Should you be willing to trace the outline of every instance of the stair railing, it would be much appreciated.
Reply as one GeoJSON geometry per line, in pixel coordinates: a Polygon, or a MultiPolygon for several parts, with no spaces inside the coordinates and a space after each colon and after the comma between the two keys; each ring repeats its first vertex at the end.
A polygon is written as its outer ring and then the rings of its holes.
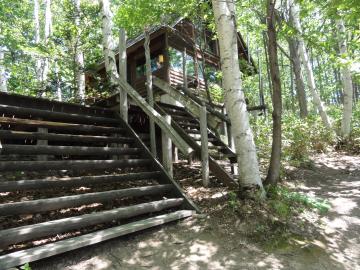
{"type": "MultiPolygon", "coordinates": [[[[147,116],[151,119],[160,127],[162,131],[166,133],[179,150],[186,156],[192,156],[194,153],[194,151],[184,140],[166,120],[163,116],[158,113],[155,109],[151,107],[143,97],[129,84],[122,78],[118,78],[117,81],[120,88],[126,92],[136,105],[140,107],[147,116]]],[[[120,93],[120,90],[117,92],[120,93]]]]}

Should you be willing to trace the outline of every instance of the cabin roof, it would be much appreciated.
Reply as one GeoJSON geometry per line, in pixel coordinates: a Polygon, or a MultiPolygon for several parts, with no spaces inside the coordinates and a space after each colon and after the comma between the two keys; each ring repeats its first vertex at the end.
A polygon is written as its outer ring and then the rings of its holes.
{"type": "MultiPolygon", "coordinates": [[[[163,24],[152,27],[149,31],[150,37],[159,31],[163,31],[165,32],[168,28],[172,29],[181,22],[187,18],[185,18],[181,17],[177,19],[171,24],[163,24]]],[[[145,34],[141,32],[141,34],[134,38],[128,40],[126,46],[127,50],[131,50],[131,52],[133,48],[138,48],[140,44],[140,42],[142,47],[142,42],[145,38],[145,34]]],[[[249,57],[248,53],[248,49],[246,44],[240,32],[238,30],[238,41],[240,44],[240,48],[248,60],[249,58],[250,60],[252,65],[255,69],[255,73],[256,71],[256,65],[251,55],[249,57]]],[[[96,71],[98,71],[104,68],[105,64],[104,60],[103,60],[98,64],[96,66],[96,71]]],[[[118,55],[118,51],[115,55],[116,56],[118,55]]]]}

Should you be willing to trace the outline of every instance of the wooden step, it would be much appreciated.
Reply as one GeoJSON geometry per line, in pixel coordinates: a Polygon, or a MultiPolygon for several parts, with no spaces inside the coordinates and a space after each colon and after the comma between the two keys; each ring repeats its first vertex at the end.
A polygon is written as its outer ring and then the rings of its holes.
{"type": "Polygon", "coordinates": [[[19,139],[40,140],[44,140],[60,142],[83,142],[106,143],[130,143],[134,142],[134,139],[129,137],[118,137],[102,136],[80,135],[50,133],[30,132],[20,131],[4,130],[0,130],[0,139],[19,139]]]}
{"type": "Polygon", "coordinates": [[[20,202],[0,204],[0,216],[4,216],[28,214],[38,213],[67,208],[72,208],[97,202],[105,202],[126,197],[138,197],[148,195],[162,194],[171,190],[172,186],[170,185],[156,185],[152,186],[149,186],[107,191],[102,192],[88,193],[77,195],[66,196],[20,202]]]}
{"type": "Polygon", "coordinates": [[[72,177],[49,179],[20,180],[18,181],[0,181],[0,192],[8,192],[25,190],[38,189],[58,188],[67,187],[72,187],[84,185],[105,184],[127,181],[133,181],[157,179],[161,176],[161,171],[152,171],[148,172],[130,173],[118,175],[102,175],[88,176],[72,177]]]}
{"type": "Polygon", "coordinates": [[[188,121],[193,123],[197,123],[198,125],[198,121],[195,119],[189,116],[182,116],[176,115],[172,115],[172,118],[176,121],[188,121]]]}
{"type": "Polygon", "coordinates": [[[187,210],[181,210],[172,213],[158,216],[107,229],[68,239],[49,244],[11,253],[6,255],[0,256],[0,269],[5,269],[13,267],[59,254],[95,244],[114,238],[146,229],[188,217],[193,215],[195,211],[187,210]]]}
{"type": "Polygon", "coordinates": [[[4,155],[7,154],[32,155],[74,155],[78,156],[87,155],[97,156],[112,155],[138,155],[143,151],[139,148],[127,148],[105,147],[91,147],[69,146],[54,146],[32,145],[23,145],[3,144],[0,150],[0,154],[4,155]]]}
{"type": "Polygon", "coordinates": [[[105,223],[117,220],[126,219],[148,213],[160,211],[174,207],[180,206],[183,201],[182,197],[173,199],[167,199],[125,207],[104,211],[61,219],[30,225],[13,228],[0,231],[0,248],[4,248],[10,245],[44,237],[87,227],[105,223]]]}
{"type": "Polygon", "coordinates": [[[157,102],[157,104],[159,104],[162,108],[167,109],[171,109],[179,111],[185,112],[187,111],[183,108],[185,107],[175,106],[177,105],[172,105],[167,103],[157,102]]]}
{"type": "MultiPolygon", "coordinates": [[[[208,142],[212,142],[210,143],[215,142],[219,140],[216,138],[210,138],[212,137],[208,138],[208,142]]],[[[197,141],[201,141],[201,137],[196,137],[198,138],[193,137],[194,140],[197,141]]]]}
{"type": "Polygon", "coordinates": [[[0,117],[0,123],[3,124],[9,125],[35,127],[39,128],[40,127],[58,131],[76,131],[96,133],[104,133],[108,134],[115,133],[123,133],[126,129],[121,128],[92,125],[75,124],[69,123],[55,122],[35,120],[16,118],[0,117]]]}
{"type": "Polygon", "coordinates": [[[84,160],[50,161],[8,161],[0,162],[0,171],[35,171],[58,170],[84,170],[91,169],[95,170],[104,169],[112,169],[128,167],[135,167],[148,166],[153,162],[149,159],[128,159],[126,160],[84,160]]]}
{"type": "Polygon", "coordinates": [[[201,133],[200,130],[194,129],[184,129],[185,132],[189,134],[200,134],[201,133]]]}
{"type": "Polygon", "coordinates": [[[192,123],[180,121],[176,122],[181,126],[183,127],[187,127],[200,128],[200,125],[197,123],[192,123]]]}
{"type": "Polygon", "coordinates": [[[207,148],[211,149],[220,150],[226,149],[226,147],[221,145],[219,146],[212,145],[207,148]]]}
{"type": "Polygon", "coordinates": [[[31,118],[40,118],[44,120],[59,121],[64,122],[79,123],[104,124],[119,125],[119,121],[115,118],[99,117],[83,115],[71,113],[58,112],[47,110],[43,110],[31,108],[14,106],[0,104],[0,113],[12,114],[17,117],[26,117],[31,116],[31,118]]]}

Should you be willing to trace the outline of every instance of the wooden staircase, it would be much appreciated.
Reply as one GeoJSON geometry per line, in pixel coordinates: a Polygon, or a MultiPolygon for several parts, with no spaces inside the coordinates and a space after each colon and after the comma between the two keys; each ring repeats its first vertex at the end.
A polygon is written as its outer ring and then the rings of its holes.
{"type": "MultiPolygon", "coordinates": [[[[216,178],[230,188],[237,188],[238,186],[236,178],[237,160],[236,155],[221,139],[216,136],[214,132],[209,129],[206,131],[208,132],[209,166],[210,171],[214,174],[216,178]]],[[[176,106],[159,102],[156,105],[156,109],[163,115],[171,115],[172,121],[172,126],[195,151],[198,157],[201,157],[201,149],[200,126],[200,121],[183,107],[176,106]]]]}
{"type": "Polygon", "coordinates": [[[0,162],[0,269],[4,269],[97,243],[116,237],[191,216],[198,209],[183,193],[180,188],[151,154],[142,141],[129,125],[117,116],[113,111],[101,108],[76,105],[1,93],[0,98],[0,139],[1,143],[0,162]]]}

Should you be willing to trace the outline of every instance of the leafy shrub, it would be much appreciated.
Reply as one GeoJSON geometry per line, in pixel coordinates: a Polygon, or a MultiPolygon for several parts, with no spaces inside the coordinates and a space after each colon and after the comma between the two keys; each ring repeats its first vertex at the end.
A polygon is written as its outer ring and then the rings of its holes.
{"type": "Polygon", "coordinates": [[[302,206],[314,209],[317,209],[321,213],[326,213],[330,208],[329,203],[325,200],[317,199],[319,198],[310,197],[304,194],[297,192],[291,191],[285,187],[281,186],[271,186],[268,190],[268,195],[270,199],[270,202],[273,208],[279,215],[284,217],[288,216],[290,211],[296,207],[302,206]]]}

